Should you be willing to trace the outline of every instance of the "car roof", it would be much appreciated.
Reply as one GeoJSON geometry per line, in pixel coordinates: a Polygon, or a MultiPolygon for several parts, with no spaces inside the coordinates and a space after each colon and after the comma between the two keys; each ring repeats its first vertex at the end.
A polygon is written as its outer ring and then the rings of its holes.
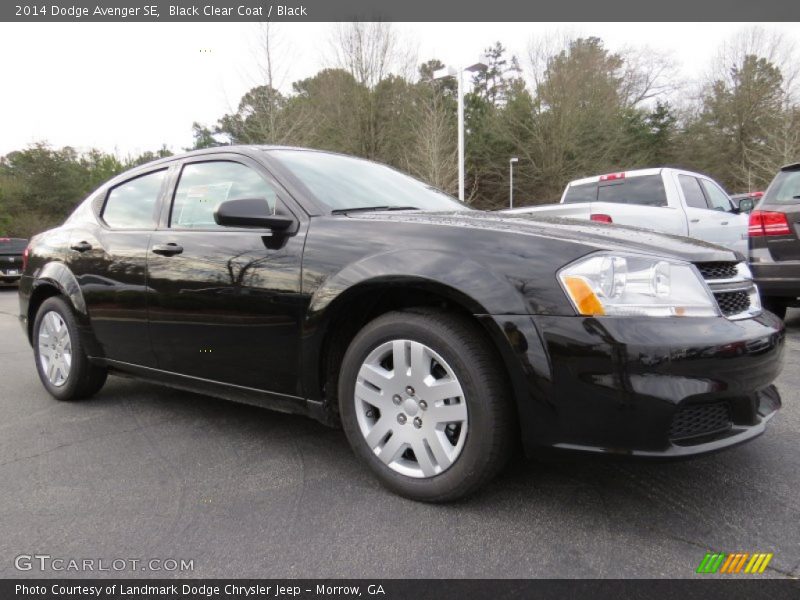
{"type": "MultiPolygon", "coordinates": [[[[642,176],[655,175],[668,172],[709,178],[708,176],[698,172],[689,171],[682,169],[670,167],[657,167],[655,168],[648,168],[611,172],[574,180],[568,183],[567,187],[575,185],[581,185],[600,182],[603,177],[614,175],[624,174],[625,179],[633,178],[642,176]]],[[[613,183],[613,181],[608,182],[613,183]]]]}
{"type": "Polygon", "coordinates": [[[224,145],[194,150],[150,161],[130,168],[103,183],[93,194],[98,190],[113,187],[126,180],[143,174],[150,171],[156,170],[160,167],[166,168],[173,162],[190,157],[223,153],[239,154],[253,158],[257,160],[259,153],[272,150],[293,150],[331,154],[337,153],[324,150],[292,146],[270,145],[224,145]]]}
{"type": "Polygon", "coordinates": [[[146,166],[151,167],[194,156],[224,152],[240,153],[247,155],[253,155],[260,151],[277,150],[297,150],[333,154],[337,153],[324,150],[294,146],[243,144],[235,145],[223,145],[189,151],[154,160],[137,166],[137,168],[146,166]]]}

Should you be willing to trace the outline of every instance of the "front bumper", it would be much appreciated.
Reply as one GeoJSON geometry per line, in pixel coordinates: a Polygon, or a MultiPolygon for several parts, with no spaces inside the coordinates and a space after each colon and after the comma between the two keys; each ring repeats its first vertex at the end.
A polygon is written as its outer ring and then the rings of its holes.
{"type": "Polygon", "coordinates": [[[517,397],[523,440],[529,453],[541,446],[649,456],[682,456],[713,451],[749,440],[763,432],[766,424],[781,406],[780,396],[772,383],[781,370],[784,338],[784,324],[767,311],[754,318],[736,321],[719,318],[612,318],[538,316],[492,316],[510,344],[511,372],[517,397]]]}
{"type": "Polygon", "coordinates": [[[0,271],[0,282],[4,282],[7,283],[19,281],[22,275],[21,270],[15,269],[10,269],[2,268],[0,271]]]}

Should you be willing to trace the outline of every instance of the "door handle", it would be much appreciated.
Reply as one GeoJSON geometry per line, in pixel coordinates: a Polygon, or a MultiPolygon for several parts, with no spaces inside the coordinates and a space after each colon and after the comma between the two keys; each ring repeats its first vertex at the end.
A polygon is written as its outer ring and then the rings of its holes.
{"type": "Polygon", "coordinates": [[[160,244],[154,245],[151,249],[153,253],[165,256],[170,256],[182,253],[183,251],[183,247],[177,244],[173,243],[169,243],[165,244],[160,244]]]}
{"type": "Polygon", "coordinates": [[[70,246],[71,249],[82,253],[88,251],[92,249],[92,245],[85,241],[81,241],[70,246]]]}
{"type": "Polygon", "coordinates": [[[719,224],[723,225],[728,225],[729,222],[728,221],[724,221],[719,224]]]}
{"type": "Polygon", "coordinates": [[[694,218],[696,219],[691,219],[690,222],[693,223],[699,223],[700,221],[700,219],[698,218],[694,218]]]}

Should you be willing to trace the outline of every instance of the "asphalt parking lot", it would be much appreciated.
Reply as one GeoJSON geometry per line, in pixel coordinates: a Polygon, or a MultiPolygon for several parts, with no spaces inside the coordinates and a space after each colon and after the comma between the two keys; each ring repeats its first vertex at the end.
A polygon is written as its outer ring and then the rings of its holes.
{"type": "Polygon", "coordinates": [[[760,439],[718,454],[679,462],[661,462],[576,455],[535,462],[519,460],[482,493],[456,505],[434,506],[407,501],[384,491],[355,459],[342,433],[305,419],[113,377],[97,397],[81,403],[60,403],[50,398],[37,379],[31,351],[18,325],[16,289],[1,289],[0,304],[0,577],[57,576],[61,573],[20,572],[13,567],[16,555],[37,553],[66,558],[168,558],[194,560],[193,572],[120,572],[107,575],[161,577],[511,577],[692,577],[706,551],[775,553],[765,576],[800,578],[800,311],[790,311],[787,359],[778,386],[785,406],[760,439]]]}

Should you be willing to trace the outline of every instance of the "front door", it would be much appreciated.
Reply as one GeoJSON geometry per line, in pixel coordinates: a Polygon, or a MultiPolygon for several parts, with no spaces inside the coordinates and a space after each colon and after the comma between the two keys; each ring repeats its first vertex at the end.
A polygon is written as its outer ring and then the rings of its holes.
{"type": "Polygon", "coordinates": [[[729,198],[718,186],[709,180],[686,174],[679,174],[678,179],[684,199],[690,237],[716,244],[747,254],[747,216],[732,213],[733,208],[729,198]]]}
{"type": "Polygon", "coordinates": [[[301,264],[305,225],[299,222],[295,233],[285,234],[270,231],[217,226],[212,215],[218,203],[226,200],[248,198],[263,198],[273,212],[287,212],[285,192],[259,166],[241,157],[231,158],[196,157],[184,163],[176,184],[169,215],[163,217],[162,228],[152,234],[147,258],[148,284],[152,291],[149,313],[149,326],[159,369],[190,376],[291,395],[301,395],[298,384],[299,339],[303,305],[301,301],[301,264]]]}

